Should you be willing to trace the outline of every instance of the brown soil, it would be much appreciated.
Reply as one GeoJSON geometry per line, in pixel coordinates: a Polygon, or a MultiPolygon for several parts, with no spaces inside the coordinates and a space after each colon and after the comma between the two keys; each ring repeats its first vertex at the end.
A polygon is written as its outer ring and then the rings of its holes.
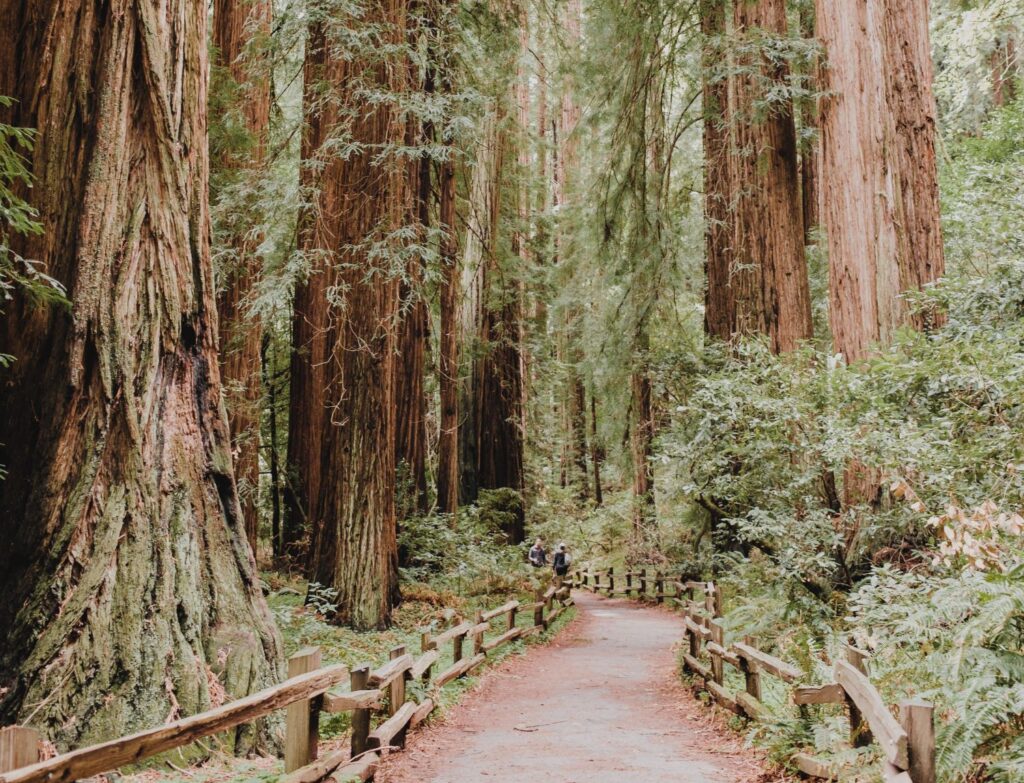
{"type": "Polygon", "coordinates": [[[696,701],[678,679],[673,648],[682,636],[680,618],[664,610],[577,592],[578,617],[548,646],[534,648],[494,669],[446,719],[411,735],[406,750],[388,758],[375,777],[382,783],[467,783],[471,781],[577,783],[750,783],[776,780],[758,756],[710,710],[696,701]]]}

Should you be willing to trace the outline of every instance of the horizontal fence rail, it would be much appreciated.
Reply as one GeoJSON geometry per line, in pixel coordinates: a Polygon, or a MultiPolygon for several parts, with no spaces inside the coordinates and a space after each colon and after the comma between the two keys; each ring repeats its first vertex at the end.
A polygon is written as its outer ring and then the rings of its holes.
{"type": "MultiPolygon", "coordinates": [[[[935,783],[935,742],[933,705],[915,698],[900,702],[898,720],[868,677],[865,653],[850,646],[844,648],[845,659],[834,662],[834,682],[815,685],[805,684],[806,674],[798,667],[757,648],[750,636],[726,646],[724,637],[721,589],[712,582],[676,579],[661,570],[647,567],[619,573],[611,567],[603,570],[574,571],[570,584],[609,596],[622,596],[677,606],[683,613],[684,648],[681,655],[684,667],[696,677],[695,682],[723,708],[750,720],[769,721],[770,713],[762,701],[762,675],[772,676],[791,686],[790,702],[803,710],[810,704],[835,704],[845,706],[850,722],[850,743],[857,748],[876,742],[883,753],[883,776],[887,783],[935,783]],[[732,693],[725,686],[724,665],[729,665],[743,675],[744,690],[732,693]]],[[[791,762],[806,776],[829,780],[836,778],[827,761],[806,752],[793,754],[791,762]]]]}
{"type": "Polygon", "coordinates": [[[487,654],[509,643],[547,629],[573,603],[568,585],[538,590],[532,603],[523,604],[513,599],[492,610],[477,612],[472,622],[455,617],[454,625],[435,635],[424,630],[418,657],[407,652],[404,645],[392,649],[388,661],[373,669],[368,663],[351,669],[344,665],[323,666],[319,647],[304,648],[288,659],[288,678],[284,682],[210,710],[131,735],[39,760],[40,737],[33,729],[14,725],[0,729],[0,783],[65,783],[109,772],[246,723],[256,721],[279,709],[286,709],[283,783],[316,783],[323,780],[371,780],[383,755],[404,746],[406,732],[424,721],[435,708],[437,691],[451,681],[467,675],[486,660],[487,654]],[[319,713],[352,712],[351,748],[319,756],[319,713]],[[453,663],[435,676],[432,670],[441,657],[439,647],[451,643],[453,663]],[[406,683],[417,680],[429,688],[419,703],[406,696],[406,683]],[[533,624],[527,628],[516,624],[519,611],[533,612],[533,624]],[[382,711],[384,719],[374,729],[373,714],[382,711]],[[347,680],[349,691],[332,692],[347,680]],[[497,630],[499,635],[487,639],[487,633],[497,630]],[[464,652],[467,640],[473,652],[464,652]]]}

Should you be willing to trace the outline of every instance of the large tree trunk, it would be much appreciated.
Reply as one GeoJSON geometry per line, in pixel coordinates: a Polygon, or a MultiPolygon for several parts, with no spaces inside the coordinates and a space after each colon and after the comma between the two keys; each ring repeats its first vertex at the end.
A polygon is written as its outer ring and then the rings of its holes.
{"type": "MultiPolygon", "coordinates": [[[[785,61],[772,61],[764,55],[739,57],[740,65],[760,72],[740,71],[735,80],[737,145],[735,187],[737,196],[734,229],[734,255],[731,276],[735,305],[734,334],[767,334],[773,352],[789,351],[812,335],[809,283],[804,251],[804,235],[797,165],[797,149],[792,100],[775,98],[769,111],[759,107],[769,97],[770,85],[785,85],[789,75],[785,61]]],[[[735,33],[741,38],[756,38],[758,29],[767,34],[782,37],[787,34],[786,5],[784,0],[759,0],[734,4],[735,33]]]]}
{"type": "MultiPolygon", "coordinates": [[[[256,252],[258,241],[247,235],[249,226],[225,226],[230,236],[228,243],[232,252],[221,253],[228,259],[219,269],[218,296],[221,371],[229,417],[235,469],[247,536],[253,552],[257,554],[258,532],[261,327],[258,319],[246,313],[246,304],[260,273],[260,259],[256,252]]],[[[240,92],[238,109],[251,140],[251,148],[238,155],[229,155],[219,160],[222,172],[257,168],[264,159],[269,121],[270,89],[264,62],[254,61],[254,40],[269,35],[271,19],[270,0],[215,0],[213,42],[221,64],[235,83],[247,87],[240,92]]]]}
{"type": "MultiPolygon", "coordinates": [[[[362,629],[387,627],[397,595],[397,559],[395,499],[396,355],[399,314],[398,280],[389,260],[400,252],[394,237],[410,214],[408,164],[389,153],[389,147],[404,144],[407,127],[396,98],[408,85],[408,64],[363,53],[349,59],[336,56],[339,43],[326,36],[329,46],[309,49],[306,56],[317,63],[332,98],[320,111],[325,132],[336,132],[343,116],[347,132],[360,148],[338,157],[329,145],[319,150],[323,165],[317,197],[314,247],[328,256],[328,278],[342,300],[330,308],[326,336],[325,395],[328,405],[321,446],[321,484],[312,519],[311,570],[314,580],[337,589],[337,621],[362,629]],[[390,97],[370,107],[357,105],[368,86],[390,97]]],[[[379,26],[378,52],[406,42],[407,0],[376,0],[367,10],[366,21],[379,26]]]]}
{"type": "MultiPolygon", "coordinates": [[[[470,222],[465,245],[464,270],[465,283],[464,330],[467,339],[475,342],[472,366],[463,388],[461,444],[464,501],[473,503],[481,489],[511,488],[521,493],[524,488],[524,445],[522,428],[521,325],[520,295],[517,281],[509,280],[501,266],[498,251],[506,134],[500,127],[500,118],[493,114],[487,122],[474,173],[470,222]]],[[[524,521],[520,513],[505,532],[513,543],[523,541],[524,521]]]]}
{"type": "MultiPolygon", "coordinates": [[[[313,507],[320,495],[322,438],[327,419],[325,392],[326,333],[328,322],[328,265],[321,248],[330,247],[330,230],[317,218],[317,208],[304,210],[299,222],[299,247],[307,254],[308,274],[297,283],[293,297],[286,483],[285,499],[287,512],[282,537],[284,555],[308,567],[313,507]]],[[[304,67],[303,117],[305,125],[302,139],[300,181],[302,191],[308,194],[321,188],[326,177],[313,162],[318,160],[320,151],[338,120],[336,109],[321,100],[320,88],[330,76],[327,38],[321,25],[312,25],[308,34],[304,67]]],[[[332,215],[338,208],[333,204],[332,215]]]]}
{"type": "MultiPolygon", "coordinates": [[[[940,232],[934,147],[935,115],[925,0],[902,3],[873,0],[837,6],[818,0],[817,23],[829,64],[824,73],[826,95],[821,106],[823,218],[827,226],[830,267],[830,319],[835,350],[851,362],[866,358],[873,343],[888,341],[897,327],[912,321],[900,294],[938,278],[944,269],[940,232]]],[[[922,327],[926,318],[916,318],[913,325],[922,327]]]]}
{"type": "Polygon", "coordinates": [[[62,747],[106,739],[209,707],[217,698],[213,675],[236,697],[278,679],[281,645],[261,594],[235,488],[217,356],[217,321],[209,243],[206,89],[208,73],[206,5],[194,0],[122,0],[78,3],[5,0],[0,5],[0,93],[18,100],[0,119],[39,129],[31,166],[36,181],[30,193],[46,230],[14,247],[67,286],[71,309],[12,302],[0,320],[0,350],[17,357],[0,386],[0,462],[10,474],[0,485],[0,582],[6,600],[0,606],[0,721],[31,722],[62,747]]]}
{"type": "MultiPolygon", "coordinates": [[[[456,514],[458,508],[460,479],[459,446],[459,349],[460,327],[459,309],[460,291],[460,272],[458,258],[458,236],[456,224],[456,196],[453,140],[446,136],[443,140],[446,147],[446,154],[438,166],[438,219],[442,233],[440,244],[440,289],[439,300],[440,322],[438,380],[440,409],[438,446],[437,487],[437,508],[442,513],[456,514]]],[[[442,30],[442,43],[436,55],[441,61],[439,68],[439,87],[446,96],[454,92],[453,70],[448,43],[450,30],[446,25],[442,30]]]]}
{"type": "MultiPolygon", "coordinates": [[[[396,462],[402,484],[399,488],[399,499],[403,505],[397,510],[400,520],[416,512],[425,513],[429,506],[426,471],[426,401],[424,381],[429,333],[427,306],[423,289],[424,261],[417,255],[409,261],[406,280],[400,286],[402,319],[399,335],[399,358],[396,364],[397,375],[396,396],[396,462]]],[[[429,224],[429,209],[431,160],[425,155],[420,159],[411,159],[409,166],[410,189],[414,195],[408,222],[417,227],[417,242],[426,243],[429,224]]],[[[428,143],[432,135],[432,128],[411,117],[408,121],[406,146],[412,148],[428,143]]],[[[433,93],[433,73],[428,71],[423,87],[426,94],[433,93]]]]}
{"type": "MultiPolygon", "coordinates": [[[[891,141],[884,146],[892,161],[889,168],[895,175],[894,188],[900,291],[919,290],[941,277],[945,273],[944,250],[940,222],[939,192],[935,144],[937,106],[932,90],[933,74],[928,23],[928,0],[887,0],[883,16],[885,57],[882,68],[888,110],[886,114],[891,141]]],[[[942,316],[934,311],[912,312],[904,306],[901,320],[920,330],[931,329],[942,316]]]]}
{"type": "Polygon", "coordinates": [[[706,257],[705,333],[721,340],[731,340],[734,307],[730,276],[732,230],[732,189],[730,185],[730,146],[728,80],[726,76],[724,36],[726,31],[726,0],[703,0],[700,8],[701,30],[705,40],[702,56],[703,88],[704,204],[706,257]]]}

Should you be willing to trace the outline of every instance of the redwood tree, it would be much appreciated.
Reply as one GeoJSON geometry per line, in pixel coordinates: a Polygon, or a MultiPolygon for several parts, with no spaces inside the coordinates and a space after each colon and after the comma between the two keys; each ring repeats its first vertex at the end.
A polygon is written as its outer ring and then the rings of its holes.
{"type": "Polygon", "coordinates": [[[821,114],[823,205],[830,259],[830,319],[835,349],[851,362],[867,357],[872,343],[886,342],[901,324],[925,327],[935,314],[912,315],[899,295],[940,277],[944,269],[939,217],[935,153],[935,101],[931,90],[932,70],[928,38],[926,0],[870,0],[838,6],[818,0],[816,20],[829,65],[824,74],[821,114]]]}
{"type": "MultiPolygon", "coordinates": [[[[454,514],[458,507],[460,478],[459,455],[459,352],[460,321],[459,317],[460,281],[456,211],[454,144],[446,130],[441,131],[446,153],[438,165],[438,218],[441,234],[439,258],[440,266],[439,320],[440,324],[438,370],[439,399],[440,403],[437,476],[437,507],[440,512],[454,514]]],[[[454,75],[448,49],[449,27],[447,20],[437,19],[433,21],[440,32],[439,39],[441,43],[437,50],[439,87],[444,97],[450,97],[454,89],[454,75]]]]}
{"type": "MultiPolygon", "coordinates": [[[[255,555],[257,550],[258,520],[261,330],[260,321],[246,312],[246,304],[260,272],[260,260],[256,252],[256,240],[248,235],[249,226],[229,226],[230,261],[222,264],[217,299],[219,317],[221,370],[228,410],[236,477],[240,486],[240,495],[247,537],[255,555]]],[[[214,0],[213,41],[220,65],[229,73],[234,85],[244,86],[237,96],[237,110],[249,137],[249,149],[230,151],[219,162],[221,167],[244,176],[246,171],[258,167],[265,158],[270,106],[270,87],[264,58],[259,56],[257,37],[269,35],[271,18],[270,0],[214,0]]]]}
{"type": "Polygon", "coordinates": [[[728,80],[726,75],[724,38],[726,22],[726,0],[702,0],[699,11],[704,44],[702,55],[703,103],[704,192],[706,292],[704,325],[707,334],[722,340],[731,340],[734,305],[730,277],[730,248],[732,240],[732,190],[730,186],[730,151],[728,80]]]}
{"type": "Polygon", "coordinates": [[[324,335],[323,398],[326,403],[320,446],[321,483],[318,493],[312,497],[310,571],[313,579],[337,590],[338,621],[361,629],[387,626],[397,594],[397,557],[395,494],[396,446],[396,355],[399,318],[399,275],[395,260],[404,255],[396,237],[410,216],[411,194],[408,164],[389,152],[406,141],[407,122],[399,107],[401,93],[408,89],[409,69],[402,47],[406,40],[407,0],[374,0],[360,19],[375,26],[379,39],[354,55],[342,56],[340,44],[329,31],[310,36],[310,40],[325,44],[309,47],[306,58],[321,81],[310,88],[330,95],[319,108],[317,129],[325,143],[315,151],[321,165],[306,248],[324,259],[324,276],[330,294],[324,335]],[[355,147],[341,156],[335,151],[338,137],[355,141],[355,147]],[[384,97],[368,106],[362,103],[366,89],[384,97]]]}
{"type": "Polygon", "coordinates": [[[6,599],[0,607],[0,686],[2,719],[40,726],[60,747],[104,739],[208,707],[216,700],[214,675],[237,697],[278,679],[281,645],[262,597],[232,475],[229,432],[221,392],[207,202],[207,6],[194,0],[55,3],[36,0],[6,0],[0,4],[0,93],[17,99],[0,120],[39,129],[30,165],[36,180],[31,193],[45,232],[17,241],[16,252],[40,261],[67,289],[72,305],[35,307],[15,300],[0,319],[0,350],[17,358],[0,388],[0,460],[9,474],[0,484],[0,584],[6,599]]]}
{"type": "MultiPolygon", "coordinates": [[[[784,60],[761,54],[747,54],[737,57],[739,67],[735,79],[736,167],[733,174],[736,207],[733,224],[733,255],[730,275],[734,309],[732,334],[767,334],[773,352],[791,350],[812,334],[810,300],[797,163],[797,147],[792,100],[784,95],[790,69],[784,60]]],[[[763,35],[781,38],[787,34],[786,0],[741,0],[734,5],[734,32],[749,44],[763,35]]],[[[747,44],[742,51],[751,52],[754,48],[747,44]]]]}

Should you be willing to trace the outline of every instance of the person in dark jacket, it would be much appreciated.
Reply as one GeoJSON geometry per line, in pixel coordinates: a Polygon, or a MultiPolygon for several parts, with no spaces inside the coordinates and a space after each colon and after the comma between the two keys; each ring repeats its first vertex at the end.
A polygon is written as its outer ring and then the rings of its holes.
{"type": "Polygon", "coordinates": [[[543,546],[543,540],[539,536],[530,550],[528,555],[530,564],[535,568],[540,568],[547,564],[546,552],[543,546]]]}
{"type": "Polygon", "coordinates": [[[561,587],[562,580],[568,571],[571,560],[566,547],[565,543],[560,543],[554,555],[553,562],[553,568],[555,575],[555,580],[556,586],[561,587]]]}

